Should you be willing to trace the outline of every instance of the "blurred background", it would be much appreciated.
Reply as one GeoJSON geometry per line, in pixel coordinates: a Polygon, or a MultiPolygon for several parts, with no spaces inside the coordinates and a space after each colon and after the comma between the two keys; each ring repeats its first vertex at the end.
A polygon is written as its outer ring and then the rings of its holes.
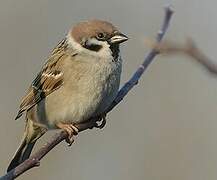
{"type": "MultiPolygon", "coordinates": [[[[27,172],[19,178],[24,180],[31,179],[42,179],[51,180],[65,179],[94,180],[98,179],[107,180],[205,180],[217,180],[217,79],[206,72],[202,67],[183,56],[162,57],[158,56],[145,73],[138,85],[129,94],[120,105],[109,114],[107,126],[102,130],[93,129],[80,133],[73,145],[69,147],[63,142],[48,154],[41,162],[41,166],[27,172]]],[[[217,62],[216,40],[217,22],[216,0],[135,0],[95,0],[89,1],[79,0],[18,0],[0,0],[0,82],[1,86],[0,95],[0,112],[1,116],[0,135],[0,175],[3,175],[20,141],[24,127],[24,119],[14,121],[20,101],[25,92],[51,50],[64,36],[70,27],[80,21],[93,18],[105,19],[112,22],[131,38],[122,47],[122,54],[124,61],[124,66],[122,78],[122,84],[129,78],[143,59],[148,50],[144,43],[145,38],[154,38],[161,24],[164,14],[163,5],[172,4],[175,10],[171,25],[166,35],[166,39],[180,42],[184,42],[186,37],[191,36],[200,48],[211,58],[217,62]]],[[[35,150],[49,139],[53,132],[49,132],[38,143],[35,150]]]]}

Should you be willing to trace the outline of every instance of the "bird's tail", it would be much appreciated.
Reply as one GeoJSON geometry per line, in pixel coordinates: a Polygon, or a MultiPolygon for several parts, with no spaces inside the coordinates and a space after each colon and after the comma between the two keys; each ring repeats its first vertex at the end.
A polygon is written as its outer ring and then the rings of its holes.
{"type": "Polygon", "coordinates": [[[38,139],[45,133],[45,129],[41,127],[34,124],[31,120],[27,120],[27,121],[23,138],[22,139],[21,143],[14,156],[8,167],[7,172],[8,172],[13,169],[21,163],[28,159],[35,144],[38,139]]]}

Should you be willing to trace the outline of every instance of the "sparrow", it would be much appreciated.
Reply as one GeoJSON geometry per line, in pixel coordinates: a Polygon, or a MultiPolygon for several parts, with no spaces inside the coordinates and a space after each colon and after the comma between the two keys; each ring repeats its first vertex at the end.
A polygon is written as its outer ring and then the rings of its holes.
{"type": "Polygon", "coordinates": [[[68,134],[68,144],[73,142],[72,136],[79,132],[75,125],[86,121],[92,117],[99,116],[105,112],[118,93],[122,68],[122,61],[119,48],[120,43],[127,41],[128,37],[120,32],[115,26],[108,22],[100,20],[88,20],[90,21],[81,22],[77,24],[71,29],[63,40],[54,48],[46,62],[32,83],[26,94],[22,99],[16,119],[20,118],[25,112],[26,120],[24,134],[22,140],[7,170],[8,171],[14,168],[27,159],[28,159],[37,140],[46,132],[53,129],[64,129],[68,134]]]}

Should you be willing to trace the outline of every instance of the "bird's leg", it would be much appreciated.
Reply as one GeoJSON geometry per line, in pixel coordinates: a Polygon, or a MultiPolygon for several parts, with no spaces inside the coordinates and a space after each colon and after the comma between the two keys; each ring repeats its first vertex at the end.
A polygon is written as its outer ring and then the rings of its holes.
{"type": "Polygon", "coordinates": [[[66,142],[67,142],[70,147],[71,145],[74,141],[73,135],[77,135],[79,131],[77,127],[76,127],[72,124],[68,124],[59,122],[59,123],[56,124],[57,127],[64,130],[68,133],[68,138],[67,136],[66,142]]]}

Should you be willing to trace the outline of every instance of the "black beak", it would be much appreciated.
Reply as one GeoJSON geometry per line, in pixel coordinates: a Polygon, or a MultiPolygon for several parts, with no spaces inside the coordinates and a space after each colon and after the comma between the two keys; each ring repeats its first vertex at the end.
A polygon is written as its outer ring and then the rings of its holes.
{"type": "Polygon", "coordinates": [[[109,43],[112,44],[119,44],[124,42],[128,40],[128,37],[125,35],[121,33],[119,33],[110,38],[109,43]]]}

